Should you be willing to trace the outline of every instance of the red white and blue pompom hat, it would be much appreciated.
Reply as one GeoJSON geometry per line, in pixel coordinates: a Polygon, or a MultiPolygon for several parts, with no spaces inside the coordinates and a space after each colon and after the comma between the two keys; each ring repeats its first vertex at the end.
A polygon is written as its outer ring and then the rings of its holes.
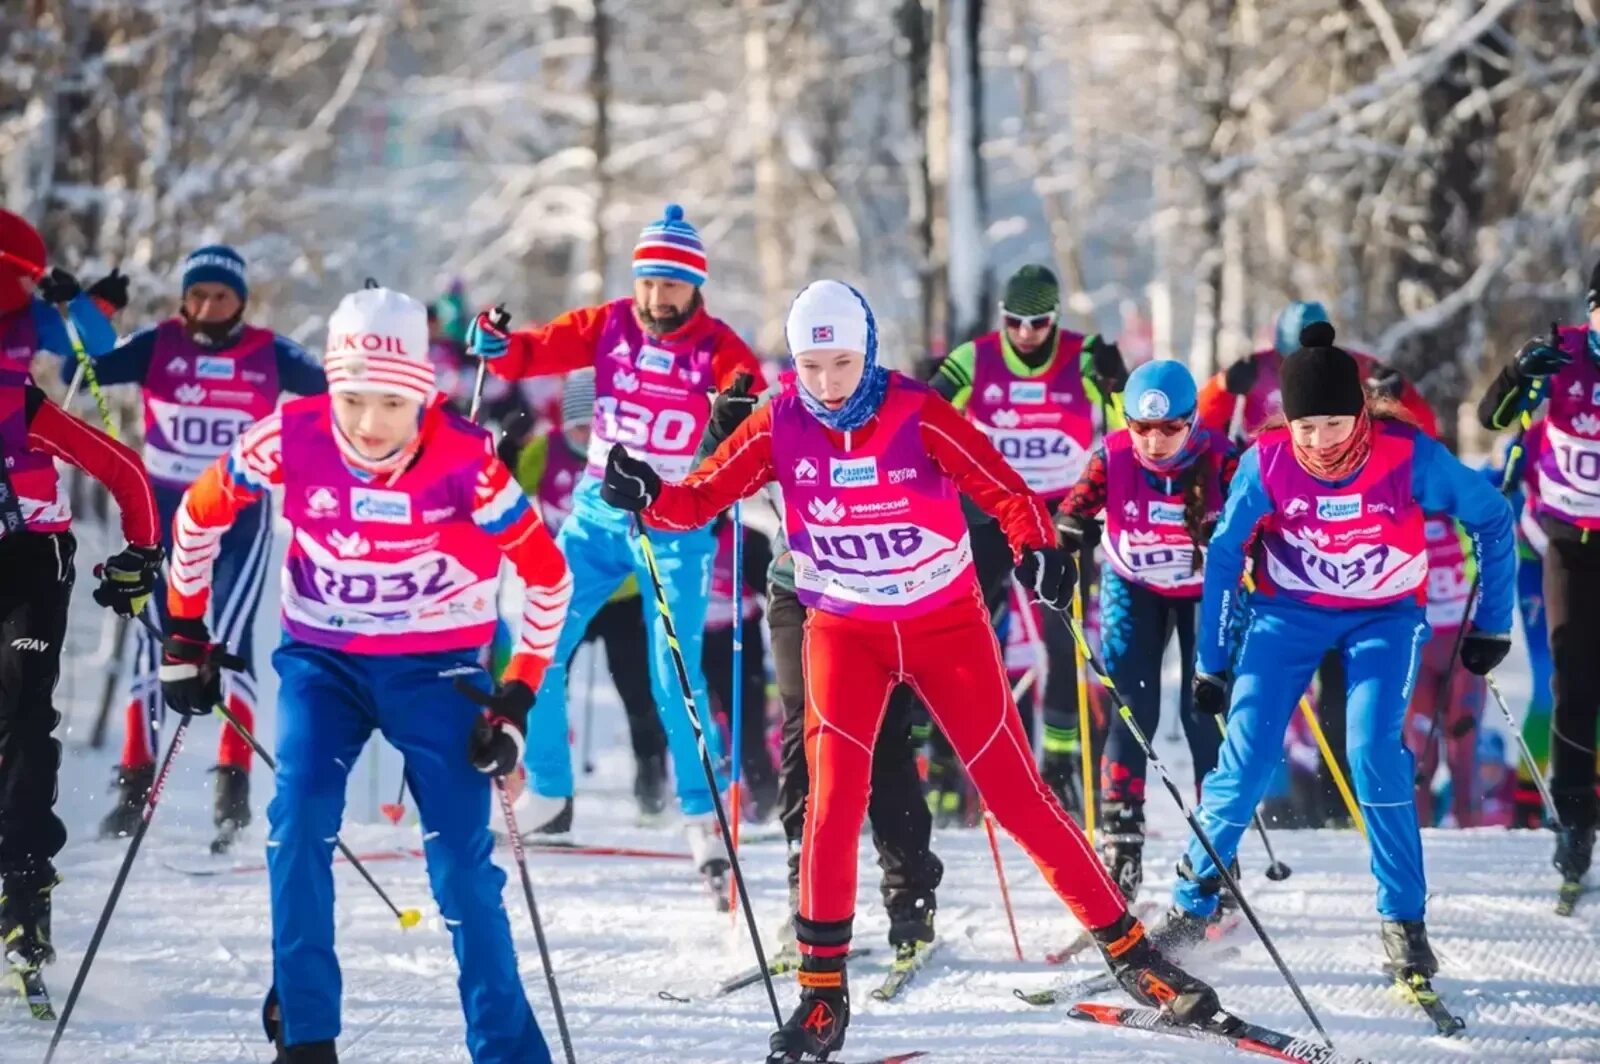
{"type": "Polygon", "coordinates": [[[708,264],[705,250],[698,231],[684,219],[683,207],[675,203],[669,203],[664,210],[662,219],[647,226],[642,230],[633,252],[633,273],[636,278],[651,277],[682,281],[698,287],[704,284],[708,275],[708,264]]]}
{"type": "Polygon", "coordinates": [[[426,309],[423,304],[403,293],[380,287],[370,287],[346,295],[329,320],[328,340],[324,362],[330,392],[395,394],[425,404],[435,391],[435,372],[428,355],[429,344],[426,309]]]}

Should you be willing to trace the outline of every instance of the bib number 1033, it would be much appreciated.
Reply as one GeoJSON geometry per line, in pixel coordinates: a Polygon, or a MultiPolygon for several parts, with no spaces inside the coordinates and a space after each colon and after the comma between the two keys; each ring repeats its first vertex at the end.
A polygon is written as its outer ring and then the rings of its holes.
{"type": "Polygon", "coordinates": [[[669,409],[657,410],[611,396],[596,399],[596,413],[603,423],[603,436],[611,441],[660,453],[674,453],[686,450],[700,436],[696,419],[685,411],[669,409]]]}

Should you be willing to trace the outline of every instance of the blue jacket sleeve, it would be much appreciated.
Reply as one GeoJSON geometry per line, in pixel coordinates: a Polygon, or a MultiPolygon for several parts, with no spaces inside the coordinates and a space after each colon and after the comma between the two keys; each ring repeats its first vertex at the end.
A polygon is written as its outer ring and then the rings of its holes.
{"type": "Polygon", "coordinates": [[[1229,636],[1232,616],[1237,607],[1245,565],[1245,548],[1260,521],[1271,512],[1272,506],[1261,480],[1258,449],[1250,447],[1242,456],[1232,479],[1224,509],[1206,552],[1203,593],[1197,644],[1197,671],[1218,674],[1228,669],[1230,652],[1229,636]]]}
{"type": "MultiPolygon", "coordinates": [[[[154,352],[157,333],[156,327],[152,326],[141,330],[124,339],[108,352],[95,358],[94,365],[97,378],[102,385],[143,384],[147,376],[154,352]]],[[[70,366],[65,371],[70,377],[70,366]]]]}
{"type": "Polygon", "coordinates": [[[325,372],[321,364],[304,347],[287,337],[278,334],[275,338],[275,349],[280,388],[284,391],[300,396],[321,394],[327,391],[325,372]]]}
{"type": "Polygon", "coordinates": [[[1511,632],[1516,586],[1516,560],[1513,511],[1508,501],[1492,486],[1433,439],[1418,434],[1413,459],[1413,495],[1427,512],[1448,514],[1460,522],[1471,537],[1481,579],[1479,598],[1473,625],[1488,633],[1503,634],[1511,632]]]}
{"type": "MultiPolygon", "coordinates": [[[[116,343],[116,330],[90,297],[80,293],[67,306],[67,313],[88,356],[97,358],[112,349],[116,343]]],[[[40,349],[71,359],[75,356],[74,348],[59,309],[34,296],[30,306],[40,349]]]]}

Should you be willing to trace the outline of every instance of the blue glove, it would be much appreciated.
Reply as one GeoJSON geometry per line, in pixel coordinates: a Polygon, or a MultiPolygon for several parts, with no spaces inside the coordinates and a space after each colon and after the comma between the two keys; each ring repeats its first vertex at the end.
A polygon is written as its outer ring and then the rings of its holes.
{"type": "Polygon", "coordinates": [[[466,352],[469,356],[489,360],[504,356],[509,351],[509,330],[510,318],[502,305],[491,311],[482,312],[473,319],[466,332],[466,352]]]}

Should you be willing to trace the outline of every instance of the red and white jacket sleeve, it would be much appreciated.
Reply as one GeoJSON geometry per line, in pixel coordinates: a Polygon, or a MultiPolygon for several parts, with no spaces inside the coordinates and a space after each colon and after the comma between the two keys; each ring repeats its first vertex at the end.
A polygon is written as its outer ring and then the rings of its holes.
{"type": "Polygon", "coordinates": [[[935,463],[984,511],[997,518],[1016,558],[1024,548],[1040,549],[1057,544],[1045,503],[1027,487],[1021,477],[997,451],[986,435],[947,401],[936,394],[929,394],[924,401],[920,427],[921,437],[935,463]]]}
{"type": "Polygon", "coordinates": [[[186,490],[174,519],[172,555],[168,572],[168,606],[171,616],[188,619],[203,618],[210,594],[213,572],[221,538],[243,510],[260,499],[271,486],[282,484],[281,417],[275,412],[255,423],[186,490]]]}
{"type": "Polygon", "coordinates": [[[750,416],[692,472],[680,483],[663,483],[660,494],[643,515],[653,523],[668,530],[688,530],[704,526],[737,501],[752,495],[773,479],[771,406],[764,405],[750,416]]]}
{"type": "Polygon", "coordinates": [[[128,543],[150,548],[160,543],[159,518],[150,483],[142,462],[136,453],[103,432],[67,414],[30,386],[28,398],[28,448],[62,460],[82,470],[106,486],[120,510],[123,534],[128,543]]]}
{"type": "Polygon", "coordinates": [[[573,591],[573,580],[567,565],[536,508],[531,505],[505,465],[494,455],[492,447],[486,440],[484,464],[478,475],[473,514],[474,522],[494,539],[504,556],[510,561],[524,586],[519,639],[502,678],[504,682],[520,681],[537,690],[545,669],[551,662],[573,591]]]}

